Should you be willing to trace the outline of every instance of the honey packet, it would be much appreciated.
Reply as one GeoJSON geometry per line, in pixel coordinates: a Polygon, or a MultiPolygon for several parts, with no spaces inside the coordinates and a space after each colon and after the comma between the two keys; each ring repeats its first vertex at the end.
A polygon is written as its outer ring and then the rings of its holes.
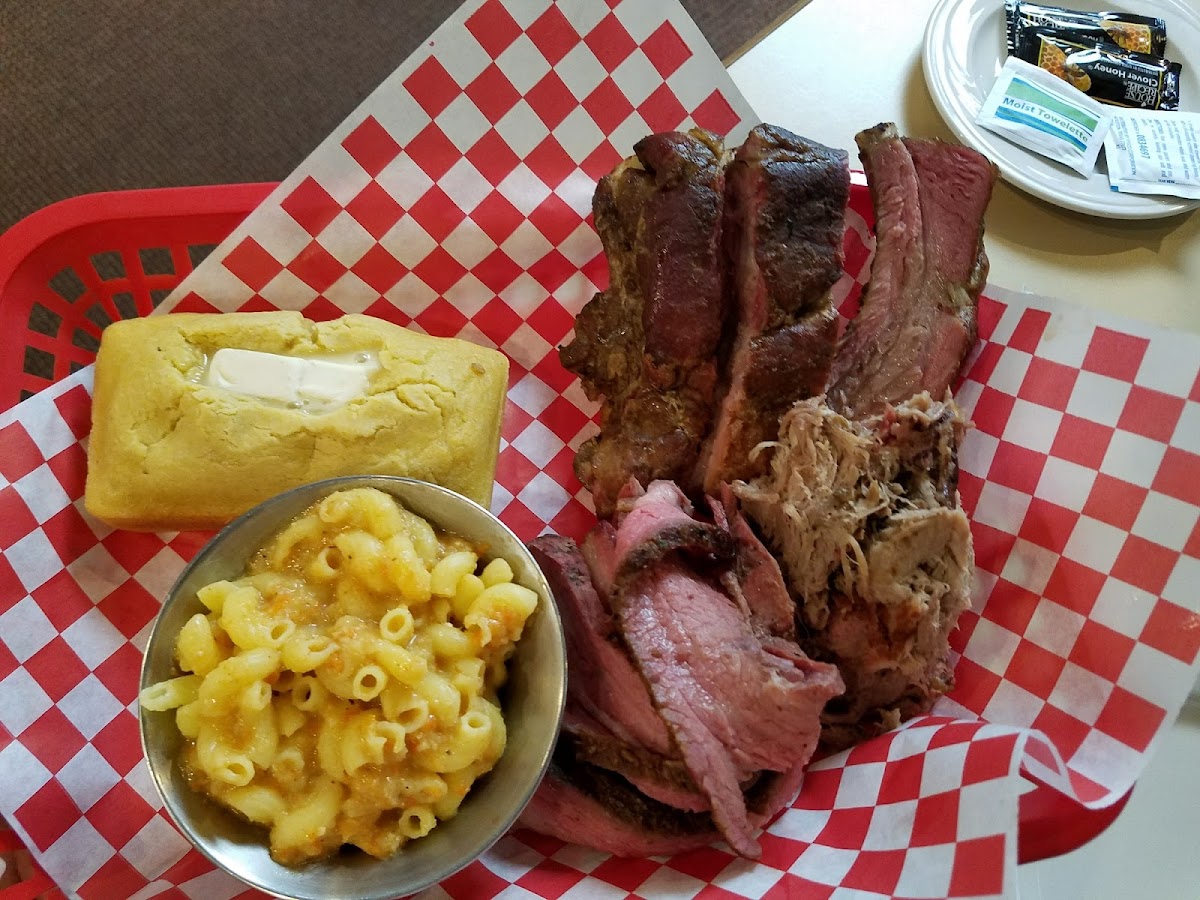
{"type": "Polygon", "coordinates": [[[1015,57],[1009,57],[976,119],[976,123],[1027,149],[1068,166],[1086,177],[1091,176],[1111,120],[1111,113],[1104,106],[1043,69],[1015,57]]]}
{"type": "Polygon", "coordinates": [[[1098,12],[1077,10],[1031,3],[1020,0],[1006,0],[1005,9],[1008,48],[1010,55],[1015,54],[1025,31],[1040,28],[1053,29],[1058,35],[1073,41],[1086,42],[1090,41],[1112,43],[1125,50],[1161,57],[1166,54],[1167,24],[1162,18],[1111,11],[1098,12]]]}
{"type": "Polygon", "coordinates": [[[1034,28],[1023,31],[1014,56],[1048,71],[1094,99],[1111,105],[1152,110],[1176,110],[1179,106],[1179,88],[1181,65],[1162,58],[1125,50],[1107,42],[1070,40],[1053,29],[1034,28]]]}

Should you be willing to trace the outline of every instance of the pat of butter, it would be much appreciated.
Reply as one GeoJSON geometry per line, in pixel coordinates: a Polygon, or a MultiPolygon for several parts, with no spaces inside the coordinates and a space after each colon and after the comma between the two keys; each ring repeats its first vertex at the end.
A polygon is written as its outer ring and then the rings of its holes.
{"type": "Polygon", "coordinates": [[[378,363],[370,353],[332,355],[321,357],[290,356],[235,348],[223,348],[216,351],[208,361],[200,381],[204,385],[255,398],[268,404],[315,413],[329,412],[367,394],[371,374],[378,369],[378,363]]]}

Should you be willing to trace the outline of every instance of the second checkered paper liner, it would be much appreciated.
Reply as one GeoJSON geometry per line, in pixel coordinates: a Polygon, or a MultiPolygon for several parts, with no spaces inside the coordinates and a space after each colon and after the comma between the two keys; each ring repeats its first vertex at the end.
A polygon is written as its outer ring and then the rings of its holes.
{"type": "MultiPolygon", "coordinates": [[[[517,829],[471,866],[426,893],[430,897],[999,897],[1015,891],[1016,827],[1023,769],[1092,807],[1111,804],[1133,784],[1190,690],[1200,653],[1200,340],[989,285],[980,307],[981,338],[956,395],[976,425],[962,447],[961,493],[972,518],[977,561],[974,605],[953,637],[958,687],[927,717],[812,766],[797,800],[765,830],[761,862],[739,860],[721,845],[671,858],[623,860],[517,829]]],[[[314,320],[363,311],[431,334],[459,336],[502,349],[512,365],[493,510],[525,540],[548,530],[579,537],[595,519],[572,471],[573,451],[595,431],[594,409],[555,354],[579,310],[608,276],[589,214],[594,185],[647,133],[699,125],[739,141],[757,120],[686,13],[676,3],[633,0],[470,0],[358,108],[164,303],[160,311],[298,309],[314,320]]],[[[64,891],[86,898],[182,896],[199,900],[257,895],[198,856],[167,820],[151,785],[138,740],[136,698],[141,652],[162,596],[207,535],[114,532],[88,516],[82,506],[92,376],[88,368],[0,417],[0,810],[64,891]]],[[[839,304],[849,314],[869,273],[871,207],[860,178],[852,193],[839,304]]]]}

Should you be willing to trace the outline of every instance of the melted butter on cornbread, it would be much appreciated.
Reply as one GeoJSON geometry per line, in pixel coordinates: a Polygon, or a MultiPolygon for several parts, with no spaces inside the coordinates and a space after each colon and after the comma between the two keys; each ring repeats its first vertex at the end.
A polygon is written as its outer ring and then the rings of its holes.
{"type": "Polygon", "coordinates": [[[269,353],[238,348],[220,348],[189,376],[189,380],[211,387],[226,390],[270,404],[313,414],[328,413],[368,394],[370,375],[380,367],[374,352],[364,351],[352,353],[299,356],[269,353]]]}
{"type": "Polygon", "coordinates": [[[97,364],[85,502],[90,513],[116,527],[144,529],[213,528],[224,523],[264,499],[296,485],[344,474],[405,475],[441,484],[487,505],[490,500],[507,378],[507,359],[496,351],[454,339],[429,337],[368,316],[354,315],[316,324],[296,312],[225,314],[178,314],[116,323],[105,330],[97,364]],[[366,375],[366,387],[324,409],[290,407],[289,403],[192,380],[226,348],[303,360],[346,361],[364,354],[378,364],[366,375]]]}

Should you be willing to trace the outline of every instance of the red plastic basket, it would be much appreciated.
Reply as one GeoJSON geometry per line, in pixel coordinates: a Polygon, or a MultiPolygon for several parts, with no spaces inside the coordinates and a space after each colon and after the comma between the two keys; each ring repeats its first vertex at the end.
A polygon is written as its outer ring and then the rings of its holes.
{"type": "Polygon", "coordinates": [[[54,204],[20,221],[0,238],[0,411],[6,408],[93,361],[102,328],[113,320],[147,315],[194,267],[212,246],[221,241],[276,185],[268,183],[103,193],[82,196],[54,204]]]}
{"type": "MultiPolygon", "coordinates": [[[[64,895],[55,886],[47,874],[34,863],[28,877],[16,883],[0,888],[0,899],[5,900],[60,900],[64,895]]],[[[3,820],[0,820],[0,854],[16,872],[20,872],[17,856],[25,852],[16,835],[3,820]]],[[[10,877],[4,880],[11,880],[11,874],[6,872],[10,877]]]]}
{"type": "MultiPolygon", "coordinates": [[[[111,321],[148,314],[232,229],[272,191],[275,183],[250,184],[101,193],[65,200],[29,216],[0,237],[0,412],[93,361],[102,328],[111,321]]],[[[1107,828],[1124,807],[1129,795],[1107,809],[1090,811],[1048,787],[1039,786],[1022,797],[1020,807],[1019,860],[1026,863],[1074,850],[1107,828]]],[[[15,900],[30,896],[26,883],[0,891],[0,900],[15,900]]]]}

